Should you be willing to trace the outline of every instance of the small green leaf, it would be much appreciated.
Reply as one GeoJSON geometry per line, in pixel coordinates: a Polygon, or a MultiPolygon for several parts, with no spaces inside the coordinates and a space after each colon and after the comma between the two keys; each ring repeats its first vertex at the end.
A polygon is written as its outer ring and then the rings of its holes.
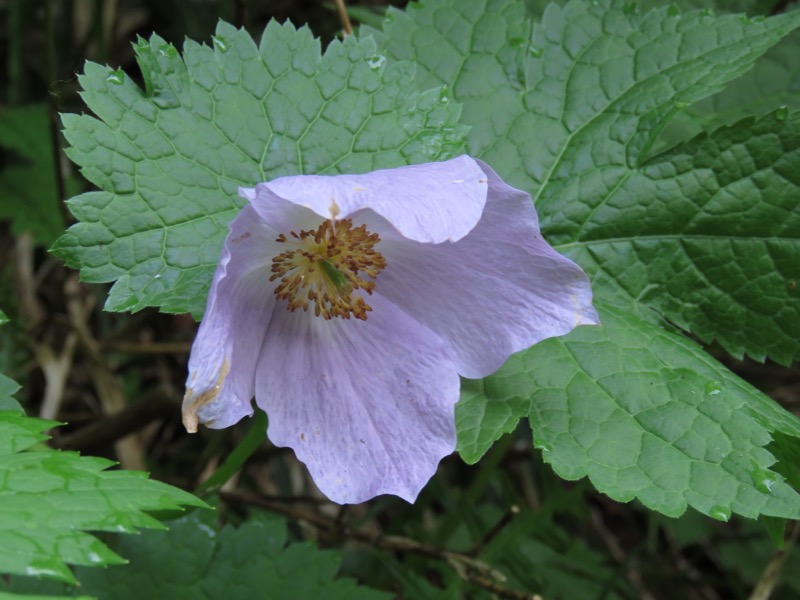
{"type": "Polygon", "coordinates": [[[79,221],[52,248],[71,267],[81,269],[84,281],[115,282],[105,308],[120,311],[159,305],[164,311],[203,314],[206,295],[230,220],[245,203],[236,190],[286,175],[309,173],[352,173],[448,158],[459,153],[465,128],[458,126],[459,106],[440,100],[440,91],[414,92],[414,67],[408,63],[386,65],[371,39],[333,41],[322,55],[319,43],[307,29],[269,23],[258,46],[246,32],[220,22],[210,48],[187,39],[182,55],[157,35],[134,46],[145,83],[144,93],[125,73],[88,62],[80,79],[86,103],[97,116],[62,115],[71,158],[82,167],[83,174],[101,190],[72,198],[69,207],[79,221]]]}

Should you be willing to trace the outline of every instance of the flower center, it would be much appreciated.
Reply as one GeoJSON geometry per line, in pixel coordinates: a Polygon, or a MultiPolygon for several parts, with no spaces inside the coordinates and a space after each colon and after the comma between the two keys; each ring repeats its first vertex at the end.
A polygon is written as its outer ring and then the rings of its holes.
{"type": "Polygon", "coordinates": [[[287,301],[290,312],[300,308],[307,312],[310,302],[314,302],[314,314],[328,320],[334,317],[349,319],[351,315],[362,320],[367,320],[366,312],[373,310],[355,290],[363,288],[370,296],[375,287],[375,282],[362,279],[359,274],[365,274],[374,280],[386,264],[385,258],[373,248],[380,240],[378,234],[368,232],[365,225],[354,228],[350,219],[324,221],[316,230],[291,232],[289,237],[281,233],[277,241],[294,247],[272,258],[272,274],[269,281],[281,280],[275,290],[276,298],[287,301]]]}

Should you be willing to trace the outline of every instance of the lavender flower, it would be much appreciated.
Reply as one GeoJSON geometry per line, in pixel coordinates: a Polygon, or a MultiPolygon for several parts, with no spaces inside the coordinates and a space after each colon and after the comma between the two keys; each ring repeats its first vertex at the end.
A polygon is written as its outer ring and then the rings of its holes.
{"type": "Polygon", "coordinates": [[[252,396],[269,417],[268,437],[275,445],[291,447],[308,468],[319,489],[337,503],[359,503],[380,494],[394,494],[412,502],[456,443],[454,406],[459,397],[459,377],[482,378],[497,370],[510,355],[548,337],[566,334],[577,325],[597,323],[588,280],[579,267],[554,251],[541,237],[530,195],[507,186],[489,166],[466,155],[452,160],[355,175],[286,177],[239,191],[249,202],[232,222],[209,293],[206,312],[192,349],[183,411],[186,430],[195,432],[199,421],[213,428],[224,428],[253,413],[252,396]]]}

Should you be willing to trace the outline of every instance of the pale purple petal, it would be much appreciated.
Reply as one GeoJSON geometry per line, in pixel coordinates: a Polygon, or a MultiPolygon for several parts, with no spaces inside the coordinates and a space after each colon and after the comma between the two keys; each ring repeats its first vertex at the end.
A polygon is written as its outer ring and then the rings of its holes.
{"type": "Polygon", "coordinates": [[[189,431],[195,431],[198,421],[214,429],[227,427],[253,412],[251,401],[254,391],[255,368],[272,312],[276,302],[270,277],[270,257],[280,251],[275,242],[276,232],[265,226],[251,206],[246,206],[232,222],[210,290],[205,314],[192,347],[183,408],[185,425],[189,431]]]}
{"type": "Polygon", "coordinates": [[[456,441],[454,407],[459,395],[459,380],[447,351],[438,337],[386,301],[373,296],[367,298],[374,310],[366,321],[334,319],[326,321],[299,311],[277,314],[271,322],[256,375],[256,401],[269,415],[268,437],[275,445],[292,447],[300,460],[305,463],[320,491],[337,503],[358,503],[381,494],[393,494],[412,502],[437,468],[440,459],[454,450],[456,441]]]}
{"type": "MultiPolygon", "coordinates": [[[[525,349],[546,338],[566,334],[579,324],[598,324],[598,317],[591,303],[592,294],[587,277],[576,264],[554,251],[543,239],[538,229],[536,216],[530,196],[503,183],[488,166],[483,165],[490,182],[489,197],[481,220],[469,236],[457,242],[434,245],[404,243],[395,236],[386,235],[379,249],[387,260],[387,267],[380,275],[375,293],[386,297],[447,341],[458,372],[469,379],[485,377],[499,368],[510,354],[525,349]]],[[[364,215],[374,230],[383,229],[380,221],[364,215]]]]}
{"type": "Polygon", "coordinates": [[[475,160],[466,155],[445,162],[416,165],[358,175],[317,176],[311,175],[283,177],[257,186],[254,193],[251,189],[241,189],[240,194],[251,200],[259,212],[270,204],[269,191],[295,204],[309,208],[323,218],[344,218],[364,208],[369,208],[386,219],[406,238],[420,242],[439,243],[448,240],[459,240],[469,233],[480,219],[486,201],[487,185],[486,176],[475,160]],[[262,202],[253,201],[263,195],[262,202]]]}

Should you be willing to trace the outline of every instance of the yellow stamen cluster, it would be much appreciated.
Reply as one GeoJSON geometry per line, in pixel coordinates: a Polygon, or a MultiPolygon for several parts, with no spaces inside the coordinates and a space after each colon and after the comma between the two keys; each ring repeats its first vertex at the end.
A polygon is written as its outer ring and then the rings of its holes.
{"type": "Polygon", "coordinates": [[[375,281],[366,281],[359,276],[362,272],[374,280],[386,264],[385,258],[373,248],[380,240],[378,234],[368,232],[365,225],[354,227],[351,219],[326,220],[315,230],[292,232],[288,237],[282,233],[275,241],[295,246],[273,258],[270,281],[281,280],[275,290],[276,298],[287,301],[290,312],[300,308],[307,312],[310,303],[314,302],[314,314],[328,320],[334,317],[349,319],[351,315],[358,319],[366,320],[368,311],[373,310],[355,290],[362,289],[371,295],[375,287],[375,281]]]}

